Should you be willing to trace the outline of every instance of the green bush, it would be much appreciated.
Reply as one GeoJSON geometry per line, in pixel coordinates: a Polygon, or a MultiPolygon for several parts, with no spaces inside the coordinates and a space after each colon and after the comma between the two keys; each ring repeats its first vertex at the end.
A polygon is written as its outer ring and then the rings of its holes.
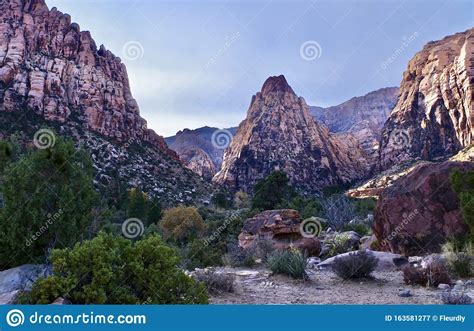
{"type": "Polygon", "coordinates": [[[78,244],[72,249],[54,250],[51,259],[53,266],[53,276],[35,281],[29,299],[29,303],[38,304],[48,304],[60,296],[76,304],[140,304],[144,303],[163,304],[171,304],[208,303],[208,298],[204,286],[200,285],[177,268],[179,260],[172,249],[164,245],[159,236],[149,236],[141,240],[134,242],[124,238],[102,233],[94,239],[78,244]]]}
{"type": "Polygon", "coordinates": [[[451,174],[450,178],[452,185],[454,191],[458,194],[460,202],[460,210],[461,210],[464,222],[467,224],[469,231],[464,237],[463,240],[466,243],[474,243],[474,171],[463,172],[456,171],[451,174]]]}
{"type": "Polygon", "coordinates": [[[91,225],[94,218],[93,208],[96,204],[97,196],[92,184],[93,174],[92,162],[89,155],[83,149],[77,149],[72,142],[56,137],[55,145],[45,149],[35,149],[22,156],[18,161],[9,163],[4,169],[1,190],[4,206],[0,210],[0,270],[27,263],[43,263],[49,249],[70,247],[78,241],[91,235],[95,230],[91,225]]]}
{"type": "Polygon", "coordinates": [[[353,201],[355,208],[357,214],[362,217],[366,217],[366,216],[374,211],[377,203],[377,200],[374,198],[361,198],[357,199],[353,199],[353,201]]]}
{"type": "Polygon", "coordinates": [[[378,264],[378,260],[373,253],[366,251],[356,251],[358,252],[350,253],[346,256],[336,257],[333,264],[332,269],[340,278],[345,279],[356,279],[370,277],[370,274],[374,271],[378,264]]]}
{"type": "Polygon", "coordinates": [[[224,255],[223,260],[224,264],[234,267],[243,267],[241,266],[250,267],[255,265],[255,249],[244,249],[239,246],[235,243],[228,244],[227,253],[224,255]]]}
{"type": "Polygon", "coordinates": [[[472,244],[467,244],[460,249],[456,249],[457,245],[450,241],[443,245],[442,250],[448,266],[450,272],[460,277],[468,278],[472,276],[474,272],[473,259],[473,249],[472,244]]]}
{"type": "Polygon", "coordinates": [[[160,222],[160,226],[163,232],[163,235],[166,240],[170,240],[177,243],[178,245],[182,246],[195,239],[204,233],[206,227],[201,216],[195,207],[175,207],[165,211],[160,222]]]}
{"type": "Polygon", "coordinates": [[[282,171],[274,171],[267,177],[259,181],[254,188],[254,193],[252,201],[252,208],[259,210],[271,210],[277,208],[277,206],[287,205],[295,193],[290,186],[288,176],[282,171]]]}
{"type": "Polygon", "coordinates": [[[218,266],[223,264],[222,260],[223,252],[222,250],[208,244],[205,240],[201,239],[195,239],[190,243],[182,250],[183,260],[183,267],[189,270],[193,270],[196,268],[203,268],[213,266],[218,266]]]}
{"type": "Polygon", "coordinates": [[[358,223],[359,224],[346,224],[348,225],[344,226],[343,231],[353,231],[357,233],[361,236],[365,236],[371,234],[372,232],[371,228],[368,226],[367,225],[358,223]]]}
{"type": "Polygon", "coordinates": [[[305,270],[307,265],[307,260],[305,256],[298,250],[291,249],[289,250],[278,250],[273,253],[268,257],[267,264],[270,270],[275,274],[282,274],[290,276],[294,278],[301,279],[307,279],[307,275],[305,270]]]}

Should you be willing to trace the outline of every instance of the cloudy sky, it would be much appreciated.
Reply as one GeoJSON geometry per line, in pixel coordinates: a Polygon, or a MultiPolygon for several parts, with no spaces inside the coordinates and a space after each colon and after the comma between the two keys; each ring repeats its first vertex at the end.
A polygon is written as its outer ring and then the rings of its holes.
{"type": "Polygon", "coordinates": [[[298,95],[303,96],[309,105],[330,106],[382,87],[398,86],[409,59],[429,41],[436,40],[453,33],[464,31],[473,26],[474,7],[471,1],[446,0],[442,1],[351,1],[313,1],[250,0],[240,1],[161,1],[157,0],[139,1],[46,0],[47,4],[71,15],[83,30],[90,30],[98,46],[102,43],[126,63],[133,94],[139,104],[142,116],[148,120],[149,126],[162,135],[168,136],[183,128],[195,128],[207,125],[223,128],[236,125],[244,118],[252,95],[259,90],[267,76],[283,74],[298,95]]]}

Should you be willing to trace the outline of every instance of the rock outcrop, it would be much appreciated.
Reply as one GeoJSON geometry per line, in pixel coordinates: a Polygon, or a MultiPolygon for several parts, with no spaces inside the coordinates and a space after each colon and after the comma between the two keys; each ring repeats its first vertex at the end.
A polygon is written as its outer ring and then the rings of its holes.
{"type": "Polygon", "coordinates": [[[245,249],[255,248],[259,240],[270,241],[275,249],[286,249],[293,247],[304,251],[311,256],[319,256],[321,249],[321,244],[317,238],[308,238],[303,236],[300,230],[302,221],[298,211],[290,209],[284,209],[280,210],[271,210],[265,211],[256,215],[252,218],[246,220],[239,236],[239,246],[245,249]]]}
{"type": "Polygon", "coordinates": [[[34,282],[39,278],[45,278],[51,275],[52,273],[51,267],[44,265],[37,265],[28,264],[2,271],[0,273],[0,304],[13,304],[20,293],[24,291],[30,291],[34,282]]]}
{"type": "Polygon", "coordinates": [[[198,195],[199,187],[204,187],[199,178],[179,164],[179,158],[176,153],[168,148],[163,138],[148,128],[145,120],[140,116],[138,105],[131,93],[126,68],[122,61],[103,46],[97,47],[89,32],[80,30],[79,25],[71,22],[71,17],[52,7],[50,11],[43,0],[10,0],[0,2],[0,106],[1,126],[0,135],[4,138],[14,133],[13,126],[21,122],[30,128],[21,127],[18,131],[24,134],[30,129],[39,129],[38,124],[56,127],[59,133],[71,137],[79,144],[94,147],[92,151],[98,182],[110,179],[113,171],[123,174],[129,185],[140,185],[150,193],[174,201],[193,199],[198,195]],[[181,198],[169,190],[191,192],[181,198]],[[133,161],[143,161],[139,164],[132,164],[133,161]]]}
{"type": "Polygon", "coordinates": [[[284,76],[268,78],[260,91],[252,99],[246,118],[239,126],[232,142],[224,154],[224,161],[221,169],[215,176],[213,181],[227,186],[234,190],[240,190],[251,191],[256,182],[265,177],[275,170],[285,171],[289,177],[290,183],[300,191],[306,193],[319,193],[321,189],[328,186],[348,184],[355,180],[363,177],[367,168],[366,155],[359,146],[356,138],[348,136],[341,138],[330,134],[327,128],[318,124],[308,112],[308,107],[303,98],[297,96],[287,82],[284,76]]]}
{"type": "Polygon", "coordinates": [[[474,28],[464,32],[449,36],[439,41],[428,43],[409,63],[401,82],[399,99],[384,127],[382,135],[379,162],[380,169],[388,169],[393,165],[416,159],[431,160],[448,157],[474,142],[474,105],[473,101],[474,89],[474,28]]]}
{"type": "Polygon", "coordinates": [[[222,165],[224,150],[230,143],[237,129],[236,127],[225,129],[220,129],[207,126],[193,130],[187,129],[177,132],[175,136],[164,138],[170,149],[175,151],[186,166],[207,180],[211,180],[222,165]]]}
{"type": "Polygon", "coordinates": [[[474,170],[474,162],[456,162],[448,161],[440,163],[425,163],[421,164],[408,174],[395,181],[392,186],[384,190],[380,196],[375,212],[374,232],[381,247],[407,256],[420,255],[439,251],[440,245],[444,243],[448,237],[463,234],[468,230],[459,209],[459,200],[457,194],[452,190],[449,176],[453,171],[458,170],[462,172],[474,170]]]}
{"type": "Polygon", "coordinates": [[[319,122],[327,126],[332,133],[348,133],[352,134],[356,137],[367,154],[376,157],[382,128],[390,113],[396,104],[399,91],[398,87],[387,87],[371,92],[363,96],[353,98],[339,105],[325,108],[313,106],[309,107],[310,114],[319,122]]]}

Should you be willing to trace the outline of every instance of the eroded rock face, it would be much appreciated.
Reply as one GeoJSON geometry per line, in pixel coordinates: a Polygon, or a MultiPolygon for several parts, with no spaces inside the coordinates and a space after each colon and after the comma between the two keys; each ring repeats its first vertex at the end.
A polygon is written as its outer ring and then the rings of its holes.
{"type": "Polygon", "coordinates": [[[312,256],[319,256],[321,249],[321,244],[317,238],[307,238],[303,237],[300,231],[301,219],[298,211],[290,209],[284,209],[280,210],[271,210],[265,211],[256,215],[252,218],[246,220],[239,236],[239,246],[245,249],[254,248],[259,240],[267,240],[271,241],[275,249],[286,249],[293,247],[305,251],[312,256]]]}
{"type": "Polygon", "coordinates": [[[371,92],[363,96],[353,98],[339,105],[325,108],[321,107],[309,107],[310,114],[319,122],[327,126],[332,133],[351,133],[356,137],[367,154],[375,157],[377,151],[379,147],[379,142],[381,135],[382,128],[390,113],[396,104],[399,90],[398,87],[387,87],[371,92]]]}
{"type": "Polygon", "coordinates": [[[205,179],[210,180],[212,179],[216,172],[216,167],[214,163],[208,154],[201,149],[197,148],[195,149],[189,149],[180,153],[180,157],[184,162],[187,168],[198,174],[205,179]]]}
{"type": "Polygon", "coordinates": [[[401,82],[399,99],[384,127],[382,135],[379,166],[382,170],[397,164],[416,159],[433,160],[439,158],[448,157],[474,142],[474,105],[473,101],[474,89],[474,28],[464,32],[449,36],[439,41],[428,43],[409,63],[401,82]]]}
{"type": "Polygon", "coordinates": [[[211,186],[182,165],[176,153],[168,148],[163,138],[147,128],[145,120],[140,117],[137,103],[131,94],[126,68],[120,59],[102,46],[97,47],[89,32],[80,30],[78,24],[71,22],[71,17],[53,8],[49,10],[43,0],[12,0],[0,2],[0,139],[6,139],[17,132],[25,144],[31,144],[35,131],[44,127],[53,128],[56,134],[68,137],[89,150],[93,159],[95,174],[94,184],[100,190],[109,190],[120,186],[119,180],[132,187],[139,187],[151,196],[160,198],[165,204],[187,203],[209,200],[211,186]]]}
{"type": "Polygon", "coordinates": [[[186,166],[207,180],[211,180],[220,168],[222,164],[224,151],[229,144],[236,131],[236,127],[221,130],[217,128],[205,126],[194,130],[186,129],[179,131],[173,136],[165,138],[166,142],[171,149],[175,151],[186,166]]]}
{"type": "Polygon", "coordinates": [[[308,107],[303,98],[297,97],[287,82],[284,76],[269,77],[260,91],[252,99],[246,118],[239,126],[232,142],[224,154],[224,161],[221,169],[215,176],[213,181],[227,186],[234,190],[251,191],[256,182],[269,175],[272,171],[279,170],[286,172],[292,185],[302,192],[307,193],[318,193],[323,187],[350,183],[354,180],[363,177],[367,168],[367,160],[355,137],[348,135],[341,137],[330,135],[328,129],[318,124],[308,112],[308,107]]]}
{"type": "Polygon", "coordinates": [[[87,129],[121,142],[134,141],[147,141],[177,160],[177,155],[168,149],[162,137],[147,128],[145,120],[140,117],[137,103],[131,94],[126,68],[119,58],[106,49],[102,44],[98,49],[89,31],[80,31],[78,24],[71,22],[71,17],[53,8],[50,11],[43,0],[12,0],[0,2],[0,111],[15,112],[21,117],[27,108],[51,121],[65,122],[73,119],[81,121],[87,129]]]}
{"type": "Polygon", "coordinates": [[[392,186],[384,190],[380,196],[375,212],[374,232],[382,248],[388,249],[395,253],[400,253],[407,256],[418,255],[424,255],[440,250],[440,245],[444,243],[448,237],[465,233],[468,229],[462,218],[459,208],[459,200],[457,194],[452,190],[449,176],[455,169],[462,172],[474,170],[474,163],[468,162],[454,162],[449,161],[441,163],[422,163],[407,175],[396,180],[392,186]]]}

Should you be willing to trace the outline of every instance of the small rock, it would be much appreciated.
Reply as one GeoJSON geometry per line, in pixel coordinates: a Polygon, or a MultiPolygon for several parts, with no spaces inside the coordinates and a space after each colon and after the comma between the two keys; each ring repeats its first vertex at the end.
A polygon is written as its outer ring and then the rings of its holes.
{"type": "Polygon", "coordinates": [[[398,295],[401,297],[410,297],[411,295],[411,291],[407,289],[399,289],[399,291],[398,295]]]}
{"type": "Polygon", "coordinates": [[[444,290],[448,290],[450,289],[450,285],[448,284],[444,284],[442,283],[438,285],[438,289],[444,290]]]}
{"type": "Polygon", "coordinates": [[[458,284],[457,284],[453,287],[453,291],[462,291],[460,292],[464,291],[464,285],[458,284]]]}
{"type": "Polygon", "coordinates": [[[461,280],[457,280],[456,283],[456,285],[459,285],[464,286],[464,282],[461,280]]]}

